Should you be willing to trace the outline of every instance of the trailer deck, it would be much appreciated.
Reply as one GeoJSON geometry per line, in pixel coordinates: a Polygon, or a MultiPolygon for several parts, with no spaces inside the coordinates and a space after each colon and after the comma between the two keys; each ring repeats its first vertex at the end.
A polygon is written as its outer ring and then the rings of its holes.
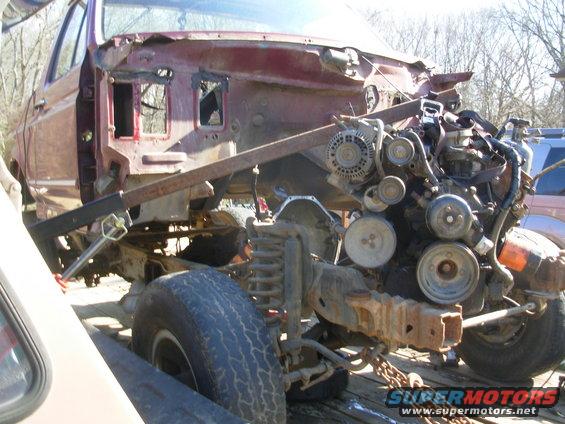
{"type": "MultiPolygon", "coordinates": [[[[373,374],[371,367],[367,365],[365,369],[351,374],[348,388],[338,398],[321,402],[294,403],[289,405],[288,416],[289,423],[386,423],[395,424],[419,422],[415,419],[400,417],[396,411],[385,406],[384,402],[387,391],[384,381],[373,374]]],[[[78,316],[82,321],[94,326],[125,346],[129,344],[131,336],[132,317],[123,311],[120,301],[128,291],[131,284],[118,277],[106,277],[96,287],[88,288],[81,282],[71,282],[66,297],[78,316]]],[[[426,383],[434,387],[471,386],[490,386],[494,387],[509,385],[478,376],[460,361],[458,368],[437,367],[430,359],[430,355],[409,349],[401,349],[387,357],[400,370],[418,373],[426,383]]],[[[548,410],[541,410],[538,420],[517,418],[479,418],[474,422],[489,423],[521,423],[532,422],[565,424],[565,399],[562,398],[556,407],[548,410]]],[[[565,378],[565,373],[562,368],[536,377],[533,386],[553,387],[558,386],[560,378],[565,378]]],[[[532,385],[530,381],[517,385],[532,385]]]]}

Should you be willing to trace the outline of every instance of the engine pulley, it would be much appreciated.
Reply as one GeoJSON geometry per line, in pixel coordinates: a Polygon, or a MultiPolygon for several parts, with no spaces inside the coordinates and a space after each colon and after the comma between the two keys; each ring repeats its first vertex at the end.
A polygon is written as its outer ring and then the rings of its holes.
{"type": "Polygon", "coordinates": [[[351,223],[347,229],[344,239],[344,246],[347,253],[351,260],[358,265],[367,268],[375,268],[384,265],[390,260],[394,253],[396,248],[396,234],[393,227],[388,221],[381,217],[376,215],[365,215],[351,223]]]}
{"type": "Polygon", "coordinates": [[[417,276],[419,287],[427,298],[438,304],[455,304],[468,298],[475,290],[479,281],[480,270],[478,261],[472,251],[466,246],[460,243],[448,242],[438,242],[427,247],[419,259],[417,266],[417,276]]]}
{"type": "Polygon", "coordinates": [[[333,136],[328,145],[326,151],[326,164],[331,172],[348,181],[364,181],[373,169],[374,165],[375,150],[372,142],[363,131],[354,129],[346,129],[333,136]]]}
{"type": "Polygon", "coordinates": [[[393,205],[399,203],[404,197],[406,193],[406,189],[403,180],[395,176],[390,175],[383,178],[378,185],[378,196],[385,204],[389,205],[393,205]]]}
{"type": "Polygon", "coordinates": [[[382,179],[377,186],[370,186],[365,192],[363,200],[364,205],[370,212],[382,212],[389,206],[399,203],[404,197],[406,193],[405,183],[398,177],[389,175],[382,179]]]}
{"type": "Polygon", "coordinates": [[[389,161],[393,164],[397,166],[405,166],[409,164],[414,158],[415,154],[415,149],[413,143],[405,137],[397,137],[389,143],[386,148],[386,155],[389,161]]]}
{"type": "Polygon", "coordinates": [[[450,194],[446,194],[438,197],[431,202],[427,208],[426,213],[426,221],[429,228],[434,232],[436,236],[442,239],[451,240],[461,239],[470,231],[473,220],[473,216],[472,211],[468,203],[460,196],[450,194]]]}

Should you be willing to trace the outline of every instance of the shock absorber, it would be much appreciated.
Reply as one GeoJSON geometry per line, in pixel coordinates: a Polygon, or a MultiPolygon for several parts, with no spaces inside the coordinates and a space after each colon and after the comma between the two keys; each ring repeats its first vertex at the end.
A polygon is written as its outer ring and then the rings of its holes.
{"type": "MultiPolygon", "coordinates": [[[[309,252],[307,232],[303,226],[282,220],[275,222],[253,222],[253,229],[257,237],[250,239],[253,247],[251,269],[253,274],[249,279],[249,287],[248,292],[254,301],[256,306],[262,313],[274,339],[277,348],[281,330],[286,331],[286,340],[291,341],[299,340],[302,335],[301,315],[302,311],[304,280],[310,281],[312,277],[312,264],[309,252]]],[[[292,363],[296,364],[300,363],[300,345],[286,352],[292,363]]]]}
{"type": "Polygon", "coordinates": [[[278,236],[266,230],[273,225],[263,224],[254,226],[258,236],[251,239],[252,248],[253,246],[251,269],[253,274],[249,280],[249,288],[248,293],[254,300],[256,306],[264,316],[265,320],[268,325],[274,325],[279,324],[283,314],[284,294],[284,273],[283,269],[285,238],[278,236]]]}

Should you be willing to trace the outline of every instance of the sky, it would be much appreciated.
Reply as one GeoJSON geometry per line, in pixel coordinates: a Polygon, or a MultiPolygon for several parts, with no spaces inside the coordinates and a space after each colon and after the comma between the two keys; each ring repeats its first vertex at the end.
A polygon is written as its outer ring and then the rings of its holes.
{"type": "Polygon", "coordinates": [[[381,8],[408,14],[419,14],[423,13],[432,14],[437,14],[459,12],[463,9],[468,10],[476,10],[495,6],[501,3],[503,0],[475,0],[466,2],[454,0],[347,0],[345,1],[358,10],[375,9],[381,8]]]}

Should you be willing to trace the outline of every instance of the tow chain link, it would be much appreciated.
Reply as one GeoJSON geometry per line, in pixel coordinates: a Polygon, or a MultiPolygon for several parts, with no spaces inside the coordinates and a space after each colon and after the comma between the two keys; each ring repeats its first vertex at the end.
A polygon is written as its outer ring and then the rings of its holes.
{"type": "MultiPolygon", "coordinates": [[[[407,388],[424,388],[434,393],[436,392],[429,386],[424,384],[422,379],[418,374],[414,373],[405,374],[394,366],[381,355],[373,353],[369,350],[365,349],[362,355],[365,361],[369,363],[373,368],[373,372],[378,376],[384,379],[389,389],[397,389],[404,390],[407,388]]],[[[419,415],[419,419],[426,424],[448,423],[457,424],[470,424],[471,422],[466,416],[442,417],[430,417],[419,415]]],[[[424,403],[414,403],[413,406],[417,408],[420,407],[437,409],[439,407],[443,407],[447,409],[454,409],[451,405],[446,402],[442,405],[430,402],[424,403]]]]}

